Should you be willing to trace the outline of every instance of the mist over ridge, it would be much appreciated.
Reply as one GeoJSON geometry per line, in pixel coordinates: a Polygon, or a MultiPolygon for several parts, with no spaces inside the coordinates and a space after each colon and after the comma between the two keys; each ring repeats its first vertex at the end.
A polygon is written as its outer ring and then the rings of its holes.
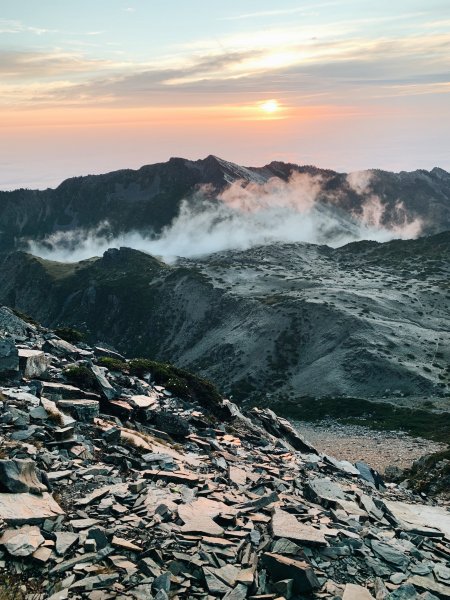
{"type": "Polygon", "coordinates": [[[240,178],[227,183],[219,192],[210,184],[203,184],[181,200],[178,213],[158,234],[152,228],[134,229],[115,236],[107,218],[93,228],[76,228],[70,231],[58,230],[41,240],[27,240],[28,251],[40,257],[63,262],[73,262],[100,255],[110,248],[129,247],[158,256],[167,262],[173,262],[177,257],[194,258],[226,250],[247,250],[253,247],[280,242],[303,242],[338,247],[353,241],[368,240],[383,242],[395,239],[413,239],[422,233],[422,219],[410,215],[401,200],[396,201],[391,211],[396,217],[384,224],[385,208],[381,199],[371,188],[372,175],[369,171],[351,173],[346,177],[349,188],[355,193],[365,197],[358,210],[343,210],[339,205],[339,194],[326,189],[324,175],[292,171],[287,180],[272,176],[265,181],[250,181],[240,178]]]}

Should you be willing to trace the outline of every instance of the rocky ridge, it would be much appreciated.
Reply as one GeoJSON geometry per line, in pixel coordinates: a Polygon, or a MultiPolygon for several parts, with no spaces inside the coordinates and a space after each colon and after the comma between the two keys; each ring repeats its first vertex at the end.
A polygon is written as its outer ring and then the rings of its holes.
{"type": "Polygon", "coordinates": [[[0,421],[0,597],[61,600],[66,598],[113,599],[220,598],[265,600],[306,598],[401,600],[450,598],[450,513],[448,509],[397,485],[384,483],[379,474],[364,463],[351,464],[320,453],[285,421],[266,408],[243,412],[202,380],[190,379],[179,371],[170,372],[164,385],[158,384],[156,363],[126,361],[130,372],[114,371],[114,362],[126,360],[110,349],[65,341],[50,331],[24,321],[7,308],[0,308],[0,373],[2,390],[0,421]]]}
{"type": "Polygon", "coordinates": [[[398,220],[397,206],[401,201],[409,216],[423,220],[423,234],[436,233],[450,228],[450,174],[441,168],[395,173],[375,169],[354,174],[370,184],[362,187],[351,185],[347,174],[314,167],[274,161],[262,167],[243,167],[212,155],[196,161],[173,157],[167,162],[144,166],[137,170],[125,169],[105,174],[71,178],[64,181],[55,189],[0,191],[0,252],[22,247],[25,240],[43,240],[59,231],[70,232],[78,230],[104,230],[106,220],[110,234],[117,235],[136,230],[159,233],[177,216],[183,199],[192,198],[206,186],[216,194],[235,181],[262,184],[275,177],[286,182],[293,173],[320,179],[322,186],[322,192],[319,199],[320,205],[337,207],[345,213],[362,213],[365,202],[373,196],[378,197],[384,209],[383,224],[395,224],[398,220]]]}

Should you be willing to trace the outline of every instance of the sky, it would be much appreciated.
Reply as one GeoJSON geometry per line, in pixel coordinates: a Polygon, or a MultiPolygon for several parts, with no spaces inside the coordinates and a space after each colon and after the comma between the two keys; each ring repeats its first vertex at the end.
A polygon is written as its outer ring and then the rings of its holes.
{"type": "Polygon", "coordinates": [[[211,154],[248,166],[259,166],[275,160],[314,165],[346,172],[374,168],[398,171],[440,167],[450,171],[450,0],[228,0],[224,2],[209,0],[78,0],[72,3],[61,0],[0,0],[0,189],[56,187],[65,178],[166,161],[174,155],[196,160],[211,154]]]}

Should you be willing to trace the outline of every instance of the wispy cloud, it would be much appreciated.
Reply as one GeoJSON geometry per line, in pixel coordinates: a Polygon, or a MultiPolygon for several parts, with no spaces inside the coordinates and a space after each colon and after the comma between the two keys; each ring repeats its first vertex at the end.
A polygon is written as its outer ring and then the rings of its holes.
{"type": "Polygon", "coordinates": [[[32,26],[26,25],[18,20],[12,20],[0,19],[0,33],[5,34],[16,34],[20,33],[29,32],[38,35],[42,35],[46,33],[55,33],[59,30],[54,29],[50,29],[32,26]]]}
{"type": "MultiPolygon", "coordinates": [[[[265,17],[286,16],[297,14],[305,14],[307,13],[312,14],[316,13],[317,9],[334,6],[339,2],[336,1],[331,1],[329,2],[319,3],[288,9],[278,9],[246,13],[222,17],[222,20],[230,21],[252,19],[265,17]]],[[[338,0],[342,4],[346,0],[338,0]]]]}
{"type": "MultiPolygon", "coordinates": [[[[60,49],[22,52],[0,51],[0,70],[3,80],[0,86],[0,104],[25,103],[89,104],[94,101],[132,106],[153,105],[160,103],[185,105],[193,94],[201,95],[204,104],[217,103],[218,95],[260,94],[267,90],[288,98],[302,98],[327,97],[337,102],[356,95],[378,98],[423,93],[446,93],[449,80],[447,58],[450,54],[450,33],[444,30],[412,35],[373,37],[362,35],[358,28],[372,19],[357,19],[336,23],[323,23],[315,28],[291,25],[224,36],[219,42],[206,37],[191,43],[180,44],[169,54],[145,61],[123,60],[120,53],[115,59],[91,58],[86,51],[70,52],[60,49]]],[[[13,30],[25,27],[19,21],[0,21],[0,28],[13,30]]],[[[97,36],[103,32],[92,30],[84,35],[97,36]]],[[[394,16],[375,18],[379,21],[399,18],[394,16]]]]}

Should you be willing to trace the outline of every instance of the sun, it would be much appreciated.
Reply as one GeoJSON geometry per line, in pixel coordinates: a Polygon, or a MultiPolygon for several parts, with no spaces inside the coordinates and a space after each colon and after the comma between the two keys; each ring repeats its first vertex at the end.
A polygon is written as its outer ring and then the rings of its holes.
{"type": "Polygon", "coordinates": [[[266,113],[271,114],[276,112],[279,110],[280,106],[278,101],[274,99],[270,99],[263,102],[259,105],[261,110],[266,113]]]}

